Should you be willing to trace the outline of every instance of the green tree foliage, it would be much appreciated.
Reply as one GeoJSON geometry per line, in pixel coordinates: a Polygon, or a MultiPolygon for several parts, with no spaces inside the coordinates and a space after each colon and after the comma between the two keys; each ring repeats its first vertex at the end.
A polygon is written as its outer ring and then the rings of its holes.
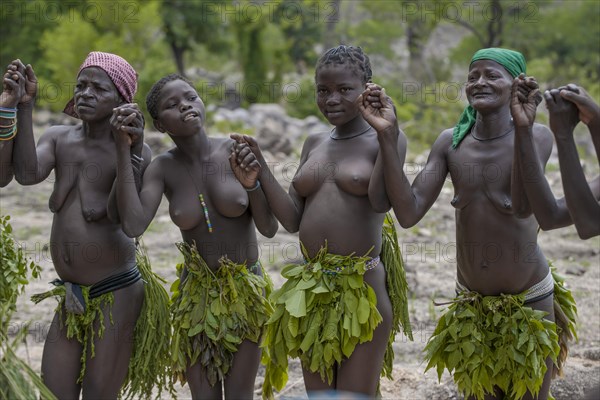
{"type": "MultiPolygon", "coordinates": [[[[41,60],[42,48],[40,39],[45,30],[56,26],[71,15],[77,14],[77,1],[68,2],[67,4],[54,1],[40,0],[25,0],[21,1],[1,1],[0,6],[0,64],[3,68],[15,59],[20,58],[23,62],[39,65],[38,60],[41,60]]],[[[43,73],[44,68],[41,64],[37,70],[38,74],[43,73]]]]}
{"type": "Polygon", "coordinates": [[[166,40],[171,50],[180,74],[185,75],[185,54],[192,50],[195,44],[204,44],[212,53],[227,52],[231,45],[228,34],[229,18],[236,13],[230,14],[235,8],[231,0],[170,0],[161,2],[160,10],[162,17],[162,23],[166,40]]]}
{"type": "Polygon", "coordinates": [[[43,50],[42,57],[48,73],[40,77],[39,101],[54,111],[60,111],[72,95],[79,67],[89,52],[93,50],[111,52],[122,56],[135,68],[139,75],[138,92],[134,100],[145,110],[145,96],[154,82],[164,75],[174,70],[174,66],[160,28],[159,3],[155,2],[136,3],[132,2],[127,4],[136,6],[123,12],[121,8],[117,14],[109,8],[115,3],[107,2],[98,4],[104,8],[98,14],[99,18],[92,20],[83,17],[76,13],[70,19],[65,19],[55,27],[44,32],[40,40],[43,50]],[[110,13],[112,17],[99,17],[110,13]]]}

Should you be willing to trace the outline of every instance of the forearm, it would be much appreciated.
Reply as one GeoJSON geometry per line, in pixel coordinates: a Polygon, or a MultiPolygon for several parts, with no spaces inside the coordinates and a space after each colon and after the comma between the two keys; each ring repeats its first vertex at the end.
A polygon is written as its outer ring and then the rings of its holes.
{"type": "Polygon", "coordinates": [[[14,174],[12,162],[13,140],[9,140],[5,141],[0,141],[0,187],[5,187],[13,178],[14,174]]]}
{"type": "Polygon", "coordinates": [[[26,185],[30,185],[41,182],[45,177],[41,171],[39,166],[32,124],[32,115],[33,105],[20,105],[18,106],[17,119],[17,134],[14,139],[13,155],[12,156],[14,172],[17,181],[21,184],[26,185]]]}
{"type": "Polygon", "coordinates": [[[368,194],[371,205],[376,212],[384,213],[390,210],[391,205],[386,192],[385,182],[381,152],[379,152],[372,172],[369,184],[368,194]]]}
{"type": "MultiPolygon", "coordinates": [[[[521,136],[525,134],[519,131],[521,128],[515,126],[515,134],[513,154],[513,162],[511,172],[511,198],[513,210],[515,215],[520,218],[525,218],[532,214],[531,207],[526,192],[526,188],[524,184],[523,173],[524,168],[521,153],[522,141],[521,136]]],[[[530,128],[523,128],[529,135],[529,141],[531,141],[531,135],[530,128]]]]}
{"type": "Polygon", "coordinates": [[[382,143],[380,152],[387,197],[401,226],[405,228],[413,226],[421,219],[425,212],[421,210],[415,197],[410,183],[404,172],[402,163],[397,153],[395,146],[389,145],[382,143]]]}
{"type": "Polygon", "coordinates": [[[297,232],[299,229],[301,214],[298,208],[289,194],[283,189],[274,176],[271,171],[268,164],[264,158],[260,156],[259,161],[261,165],[261,171],[259,178],[262,190],[273,214],[286,230],[291,233],[297,232]]]}
{"type": "MultiPolygon", "coordinates": [[[[552,191],[544,174],[543,165],[540,161],[537,148],[534,143],[533,136],[531,128],[522,128],[516,127],[515,150],[515,157],[517,158],[518,168],[513,168],[513,181],[511,183],[513,196],[517,193],[524,193],[527,200],[527,205],[534,214],[542,230],[549,230],[569,225],[571,220],[567,209],[558,202],[552,191]],[[516,170],[518,179],[514,178],[516,170]]],[[[515,204],[515,197],[513,197],[513,206],[518,217],[528,216],[531,212],[524,212],[524,204],[519,209],[515,204]]]]}
{"type": "Polygon", "coordinates": [[[270,209],[269,204],[260,185],[257,189],[247,191],[250,203],[250,208],[256,227],[261,234],[266,237],[271,238],[275,235],[278,229],[278,224],[276,219],[270,209]]]}
{"type": "Polygon", "coordinates": [[[569,212],[579,234],[583,238],[588,238],[600,234],[600,206],[597,199],[594,196],[586,180],[579,158],[576,145],[572,135],[565,135],[556,138],[557,142],[560,168],[566,203],[569,212]]]}
{"type": "Polygon", "coordinates": [[[113,187],[114,195],[111,191],[111,196],[116,199],[116,211],[111,202],[111,198],[109,198],[109,212],[112,206],[112,213],[117,213],[112,218],[120,219],[123,230],[129,237],[136,237],[142,235],[151,221],[145,214],[139,193],[141,186],[141,181],[139,168],[134,167],[131,156],[130,148],[124,146],[117,148],[117,168],[116,185],[113,187]]]}

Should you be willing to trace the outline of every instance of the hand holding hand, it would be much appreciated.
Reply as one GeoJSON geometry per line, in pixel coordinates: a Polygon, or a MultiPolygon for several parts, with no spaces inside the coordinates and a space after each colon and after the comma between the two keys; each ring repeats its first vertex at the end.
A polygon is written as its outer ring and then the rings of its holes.
{"type": "Polygon", "coordinates": [[[358,107],[364,119],[377,131],[379,135],[385,132],[392,132],[397,136],[397,119],[393,103],[390,97],[385,93],[385,89],[373,83],[368,83],[366,89],[356,100],[358,107]]]}
{"type": "Polygon", "coordinates": [[[561,97],[566,100],[573,103],[577,108],[579,112],[579,119],[585,124],[589,126],[592,123],[596,123],[600,122],[600,107],[590,96],[584,89],[573,84],[569,84],[565,87],[559,88],[561,97]]]}
{"type": "Polygon", "coordinates": [[[111,127],[114,137],[118,144],[125,145],[129,147],[135,147],[141,145],[143,142],[143,132],[145,123],[143,115],[137,104],[133,103],[127,103],[113,109],[113,114],[110,120],[111,127]]]}
{"type": "Polygon", "coordinates": [[[37,78],[31,65],[27,64],[25,67],[21,62],[21,68],[24,68],[24,74],[25,80],[24,84],[25,88],[24,92],[20,100],[20,104],[27,105],[32,105],[37,95],[38,83],[37,78]]]}
{"type": "Polygon", "coordinates": [[[513,80],[512,88],[511,103],[510,105],[511,113],[515,126],[533,126],[535,119],[537,106],[538,106],[542,99],[538,84],[534,77],[527,77],[523,74],[521,74],[513,80]]]}
{"type": "Polygon", "coordinates": [[[14,60],[13,63],[9,64],[3,78],[3,90],[0,96],[0,107],[16,108],[25,91],[25,80],[21,71],[20,72],[17,65],[14,60]]]}
{"type": "Polygon", "coordinates": [[[243,137],[237,134],[232,134],[231,136],[235,141],[232,146],[231,153],[229,159],[231,167],[237,179],[247,191],[256,187],[259,174],[261,170],[261,166],[255,155],[252,151],[250,145],[244,141],[242,141],[243,137]],[[241,139],[239,141],[235,139],[235,138],[241,139]]]}
{"type": "Polygon", "coordinates": [[[549,112],[549,123],[552,131],[556,137],[562,137],[566,135],[571,136],[575,127],[579,121],[578,110],[574,103],[572,103],[564,99],[560,94],[564,89],[563,87],[556,89],[546,90],[544,93],[544,97],[546,102],[546,106],[549,112]]]}
{"type": "Polygon", "coordinates": [[[235,133],[230,134],[230,138],[234,140],[238,143],[243,143],[247,144],[252,152],[255,156],[258,161],[260,162],[264,161],[264,157],[258,143],[254,137],[247,135],[243,135],[235,133]]]}

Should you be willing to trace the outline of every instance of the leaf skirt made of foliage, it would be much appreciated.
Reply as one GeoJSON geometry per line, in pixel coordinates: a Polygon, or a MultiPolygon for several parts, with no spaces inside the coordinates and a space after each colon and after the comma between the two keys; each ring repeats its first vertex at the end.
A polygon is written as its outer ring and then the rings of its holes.
{"type": "Polygon", "coordinates": [[[251,272],[245,264],[235,263],[225,257],[219,259],[220,267],[215,271],[211,270],[197,250],[196,246],[178,242],[177,246],[184,256],[184,263],[177,266],[179,277],[170,288],[173,293],[171,310],[172,314],[173,336],[171,343],[171,357],[174,379],[186,383],[185,372],[188,367],[200,362],[207,374],[207,379],[212,386],[224,379],[231,368],[234,356],[243,340],[259,343],[264,327],[273,310],[268,298],[273,286],[267,275],[258,262],[252,268],[261,268],[262,276],[251,272]],[[182,273],[188,274],[181,281],[182,273]]]}
{"type": "MultiPolygon", "coordinates": [[[[154,387],[159,388],[156,397],[160,399],[160,393],[166,389],[173,395],[174,391],[168,377],[169,341],[170,337],[169,310],[169,297],[161,282],[165,281],[152,272],[145,252],[139,246],[137,252],[138,269],[144,284],[144,302],[134,330],[134,346],[129,365],[127,377],[118,397],[131,399],[150,398],[154,387]]],[[[64,322],[67,329],[67,339],[75,338],[83,347],[81,358],[81,368],[77,383],[82,383],[85,373],[88,350],[91,358],[95,356],[94,339],[103,337],[105,327],[103,310],[107,309],[111,325],[114,325],[111,309],[114,303],[114,296],[112,291],[90,299],[90,291],[94,286],[80,286],[85,305],[85,311],[81,314],[69,311],[65,308],[66,296],[69,295],[65,285],[60,285],[47,292],[35,295],[31,298],[36,304],[49,297],[56,297],[60,301],[55,311],[59,314],[59,320],[64,322]]]]}
{"type": "Polygon", "coordinates": [[[29,281],[29,276],[39,279],[40,267],[36,264],[27,260],[22,249],[12,236],[12,227],[9,222],[10,216],[0,216],[0,348],[0,399],[28,399],[41,398],[52,400],[56,398],[45,385],[39,375],[17,356],[15,352],[21,342],[23,343],[28,332],[28,324],[18,331],[13,340],[9,339],[8,332],[12,316],[16,309],[16,302],[18,297],[23,291],[25,286],[29,281]]]}
{"type": "MultiPolygon", "coordinates": [[[[263,345],[262,361],[266,365],[265,380],[263,384],[263,398],[273,398],[273,388],[281,390],[287,382],[288,357],[299,358],[304,369],[320,374],[322,381],[332,382],[335,365],[350,357],[357,344],[372,341],[374,329],[382,322],[382,317],[378,310],[376,293],[363,279],[370,256],[345,256],[330,254],[324,246],[311,260],[302,248],[307,263],[303,265],[291,264],[283,267],[282,274],[287,280],[280,289],[273,293],[271,299],[275,306],[274,314],[268,322],[263,345]]],[[[382,246],[388,252],[395,247],[394,254],[382,254],[382,260],[388,260],[389,264],[384,266],[388,272],[388,291],[394,308],[394,325],[388,343],[381,376],[391,376],[393,357],[392,344],[401,325],[405,333],[412,339],[406,299],[407,286],[397,241],[382,246]],[[390,289],[390,275],[394,286],[390,289]],[[392,300],[392,292],[397,298],[392,300]]],[[[384,235],[384,241],[389,240],[394,235],[384,235]]]]}
{"type": "Polygon", "coordinates": [[[546,359],[550,357],[556,366],[562,366],[567,353],[566,339],[576,337],[575,320],[577,312],[572,295],[564,286],[562,279],[554,274],[554,307],[557,324],[544,318],[548,313],[525,306],[525,293],[517,295],[483,296],[478,293],[470,291],[461,292],[441,317],[432,336],[424,349],[428,363],[426,371],[435,366],[440,380],[445,368],[452,374],[459,391],[466,397],[473,396],[479,400],[499,388],[511,399],[521,399],[528,391],[537,396],[541,388],[547,368],[546,359]]]}

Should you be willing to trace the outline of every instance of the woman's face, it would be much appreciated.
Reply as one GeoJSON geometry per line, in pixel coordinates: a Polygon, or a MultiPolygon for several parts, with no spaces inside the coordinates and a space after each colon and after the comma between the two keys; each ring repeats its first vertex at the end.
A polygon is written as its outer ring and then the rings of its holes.
{"type": "Polygon", "coordinates": [[[496,62],[491,60],[479,60],[472,63],[469,70],[466,87],[466,92],[469,103],[475,110],[480,111],[487,109],[494,109],[510,104],[512,83],[513,79],[503,66],[496,62]]]}
{"type": "Polygon", "coordinates": [[[205,106],[194,88],[184,81],[180,80],[175,80],[167,83],[161,90],[157,110],[158,116],[155,125],[161,132],[167,132],[172,135],[184,134],[189,132],[196,133],[202,128],[205,118],[205,106]]]}
{"type": "Polygon", "coordinates": [[[94,67],[90,67],[82,70],[78,76],[76,86],[74,92],[74,104],[76,112],[83,121],[94,121],[103,119],[111,116],[114,108],[120,105],[123,101],[116,87],[106,72],[100,68],[94,67]]]}
{"type": "Polygon", "coordinates": [[[355,105],[355,101],[360,94],[365,90],[365,84],[356,72],[349,66],[337,64],[330,64],[319,68],[316,77],[316,94],[317,104],[321,112],[330,123],[335,126],[340,126],[354,119],[359,113],[358,107],[355,105]]]}

